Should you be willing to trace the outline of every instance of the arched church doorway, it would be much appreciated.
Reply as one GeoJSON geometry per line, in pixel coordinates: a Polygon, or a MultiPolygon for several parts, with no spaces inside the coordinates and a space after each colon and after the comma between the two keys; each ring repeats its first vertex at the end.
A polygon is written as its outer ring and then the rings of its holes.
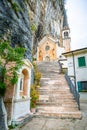
{"type": "Polygon", "coordinates": [[[48,56],[46,56],[45,58],[45,62],[46,60],[47,62],[50,61],[50,57],[48,56]]]}

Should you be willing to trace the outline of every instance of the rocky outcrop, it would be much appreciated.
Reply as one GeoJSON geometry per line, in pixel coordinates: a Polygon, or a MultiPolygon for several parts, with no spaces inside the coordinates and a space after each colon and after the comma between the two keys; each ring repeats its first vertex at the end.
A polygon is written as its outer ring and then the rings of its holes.
{"type": "Polygon", "coordinates": [[[27,8],[28,6],[29,15],[31,26],[31,30],[33,35],[33,39],[34,45],[38,46],[37,45],[37,42],[41,40],[44,35],[49,34],[55,37],[60,40],[60,38],[62,34],[62,31],[61,33],[64,24],[63,24],[65,16],[64,18],[64,16],[65,6],[64,8],[65,2],[64,4],[65,0],[43,0],[45,1],[41,0],[27,0],[28,4],[27,8]]]}
{"type": "MultiPolygon", "coordinates": [[[[44,36],[42,35],[50,34],[58,38],[60,37],[61,31],[63,26],[64,16],[63,9],[64,11],[64,1],[66,0],[0,0],[0,38],[6,40],[4,39],[9,39],[11,46],[15,47],[18,46],[26,48],[25,58],[27,58],[30,60],[32,60],[32,38],[33,40],[33,44],[35,44],[37,48],[37,41],[38,41],[44,36]]],[[[0,117],[2,116],[1,112],[1,108],[0,111],[0,117]]],[[[1,102],[1,98],[0,101],[0,103],[2,106],[1,102]]],[[[3,116],[4,120],[5,119],[4,116],[3,116]]],[[[1,129],[1,125],[0,123],[0,127],[1,129]]],[[[3,118],[2,121],[3,123],[3,118]]],[[[4,127],[3,129],[5,130],[4,127]]]]}
{"type": "Polygon", "coordinates": [[[0,0],[0,37],[3,37],[5,40],[5,37],[9,31],[9,39],[11,43],[12,47],[17,46],[25,47],[26,49],[25,57],[31,60],[32,58],[31,52],[32,46],[32,38],[30,28],[29,16],[28,13],[26,0],[0,0]]]}
{"type": "Polygon", "coordinates": [[[26,48],[26,50],[25,57],[31,60],[32,58],[32,38],[35,46],[36,45],[37,47],[37,41],[42,40],[40,39],[44,36],[42,35],[50,34],[58,38],[60,38],[61,30],[63,26],[64,16],[64,12],[63,14],[64,8],[64,2],[65,0],[27,0],[1,0],[0,3],[0,37],[2,37],[6,35],[9,30],[10,33],[9,38],[13,47],[16,46],[21,46],[26,48]],[[31,33],[32,31],[32,35],[31,33]]]}
{"type": "Polygon", "coordinates": [[[60,2],[61,0],[43,0],[45,1],[41,0],[29,0],[28,3],[29,14],[30,20],[34,25],[38,27],[38,26],[40,23],[43,27],[44,28],[43,31],[44,34],[49,34],[49,33],[55,36],[55,35],[58,36],[60,32],[60,27],[59,27],[61,23],[61,27],[63,23],[63,13],[64,5],[63,1],[61,6],[61,4],[60,2]],[[60,7],[62,6],[62,8],[60,7]]]}

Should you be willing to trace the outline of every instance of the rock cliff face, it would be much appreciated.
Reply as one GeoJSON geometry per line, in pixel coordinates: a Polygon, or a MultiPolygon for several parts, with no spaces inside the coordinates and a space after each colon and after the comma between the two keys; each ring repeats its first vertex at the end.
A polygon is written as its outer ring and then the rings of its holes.
{"type": "Polygon", "coordinates": [[[13,47],[16,46],[21,46],[26,48],[26,50],[25,57],[31,60],[32,58],[32,53],[31,55],[32,49],[32,38],[35,45],[39,39],[40,40],[45,34],[50,34],[58,38],[60,37],[60,32],[63,25],[63,21],[64,17],[63,15],[64,5],[64,0],[0,0],[0,37],[2,37],[5,39],[6,34],[9,32],[9,38],[13,47]],[[33,35],[33,39],[32,37],[33,35]]]}
{"type": "Polygon", "coordinates": [[[32,27],[33,25],[33,28],[31,28],[34,35],[33,34],[34,38],[34,45],[36,44],[37,47],[37,41],[38,41],[44,36],[42,35],[50,34],[54,36],[55,37],[60,39],[61,31],[63,27],[64,17],[65,19],[64,15],[65,10],[64,6],[65,0],[43,0],[45,1],[41,0],[30,0],[26,1],[28,2],[28,7],[27,5],[28,9],[29,15],[31,26],[32,27]]]}
{"type": "Polygon", "coordinates": [[[44,34],[51,33],[54,35],[58,35],[59,33],[59,29],[60,23],[62,26],[63,18],[63,11],[60,7],[62,6],[63,9],[64,3],[65,2],[60,3],[61,0],[43,0],[45,1],[41,0],[29,0],[28,4],[29,6],[29,14],[30,20],[32,23],[33,24],[36,26],[38,26],[40,23],[43,27],[44,34]]]}
{"type": "Polygon", "coordinates": [[[21,46],[26,48],[26,50],[25,57],[31,60],[31,55],[32,41],[32,37],[30,29],[30,25],[28,13],[27,9],[27,5],[25,1],[26,0],[0,0],[0,37],[2,37],[4,36],[4,39],[6,35],[9,31],[10,35],[9,38],[11,42],[11,44],[13,47],[16,46],[21,46]]]}
{"type": "MultiPolygon", "coordinates": [[[[25,47],[26,49],[25,58],[32,60],[32,45],[35,45],[36,48],[37,44],[37,43],[44,35],[49,34],[50,34],[58,38],[60,38],[62,27],[63,27],[64,15],[63,10],[64,12],[64,1],[66,0],[0,0],[0,38],[5,40],[6,38],[10,40],[11,46],[16,47],[16,46],[25,47]]],[[[5,126],[7,127],[7,126],[3,124],[3,119],[5,120],[4,116],[1,122],[0,123],[0,128],[3,129],[7,129],[3,127],[5,126]]],[[[1,109],[0,110],[0,115],[3,115],[1,109]]],[[[0,104],[1,102],[1,97],[0,99],[0,104]]]]}

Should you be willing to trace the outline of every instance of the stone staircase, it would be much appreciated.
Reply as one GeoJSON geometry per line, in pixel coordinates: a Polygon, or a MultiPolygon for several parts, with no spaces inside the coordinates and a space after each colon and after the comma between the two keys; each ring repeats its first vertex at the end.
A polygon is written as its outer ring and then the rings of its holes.
{"type": "Polygon", "coordinates": [[[80,119],[81,117],[81,113],[78,109],[78,106],[71,92],[70,91],[69,87],[65,79],[64,74],[59,74],[59,70],[58,69],[59,67],[57,62],[39,62],[37,63],[39,71],[42,73],[41,83],[41,87],[38,89],[39,95],[40,93],[39,100],[37,103],[37,114],[35,115],[40,116],[54,117],[65,118],[76,118],[80,119]]]}

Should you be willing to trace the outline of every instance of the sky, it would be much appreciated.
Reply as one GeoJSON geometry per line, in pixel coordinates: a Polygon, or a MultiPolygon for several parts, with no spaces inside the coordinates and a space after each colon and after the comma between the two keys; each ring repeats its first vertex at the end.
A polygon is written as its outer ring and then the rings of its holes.
{"type": "Polygon", "coordinates": [[[79,49],[82,48],[87,47],[87,0],[66,0],[66,6],[68,21],[70,29],[71,43],[71,50],[79,49]]]}

